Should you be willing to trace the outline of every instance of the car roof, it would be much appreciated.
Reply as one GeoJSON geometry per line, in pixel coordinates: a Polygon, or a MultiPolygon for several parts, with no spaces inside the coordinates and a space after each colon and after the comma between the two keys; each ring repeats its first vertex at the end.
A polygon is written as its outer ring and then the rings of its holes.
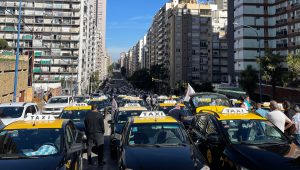
{"type": "Polygon", "coordinates": [[[128,106],[130,107],[121,107],[120,106],[119,111],[145,111],[148,109],[144,107],[132,107],[128,106]]]}
{"type": "Polygon", "coordinates": [[[159,117],[143,117],[135,116],[131,119],[133,119],[133,124],[137,124],[150,123],[178,123],[178,121],[172,117],[171,116],[159,117]]]}
{"type": "Polygon", "coordinates": [[[64,123],[68,120],[61,119],[57,119],[55,120],[32,120],[28,121],[22,120],[14,122],[8,125],[3,129],[5,130],[22,129],[53,129],[62,128],[64,123]]]}
{"type": "MultiPolygon", "coordinates": [[[[174,105],[174,107],[178,104],[176,103],[159,103],[159,106],[162,107],[173,107],[174,105]]],[[[186,106],[184,104],[180,104],[181,108],[182,107],[186,106]]]]}
{"type": "MultiPolygon", "coordinates": [[[[201,113],[207,113],[212,115],[216,117],[216,119],[221,121],[222,120],[243,120],[247,119],[252,120],[250,119],[259,120],[267,120],[267,119],[263,117],[256,113],[252,112],[240,113],[236,112],[228,113],[222,113],[222,111],[205,110],[201,113]]],[[[229,109],[231,108],[227,108],[225,109],[229,109]]]]}
{"type": "Polygon", "coordinates": [[[63,109],[65,110],[69,110],[67,111],[74,110],[91,110],[91,106],[68,106],[63,109]]]}
{"type": "Polygon", "coordinates": [[[22,102],[13,102],[11,103],[2,103],[1,102],[0,107],[7,107],[11,106],[14,107],[12,106],[17,107],[23,107],[27,105],[38,105],[36,103],[32,103],[22,102]]]}

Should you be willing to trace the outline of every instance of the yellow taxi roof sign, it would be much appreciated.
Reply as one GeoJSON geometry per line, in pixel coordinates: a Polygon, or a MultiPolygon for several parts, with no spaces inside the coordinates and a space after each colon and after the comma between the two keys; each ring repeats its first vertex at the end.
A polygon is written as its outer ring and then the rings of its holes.
{"type": "Polygon", "coordinates": [[[224,114],[245,114],[249,112],[245,109],[243,108],[224,108],[221,113],[224,114]]]}
{"type": "Polygon", "coordinates": [[[86,103],[76,103],[72,106],[88,106],[88,104],[86,103]]]}
{"type": "Polygon", "coordinates": [[[170,103],[175,104],[178,103],[174,100],[165,100],[164,103],[170,103]]]}
{"type": "Polygon", "coordinates": [[[155,117],[153,118],[158,117],[166,117],[165,113],[161,111],[145,111],[141,113],[140,116],[141,117],[145,117],[143,118],[150,117],[155,117]]]}
{"type": "Polygon", "coordinates": [[[25,121],[35,121],[40,120],[47,121],[51,121],[55,120],[55,117],[52,115],[36,115],[28,114],[26,118],[25,117],[25,121]]]}
{"type": "Polygon", "coordinates": [[[125,107],[140,107],[142,106],[138,103],[128,103],[123,106],[125,107]]]}
{"type": "Polygon", "coordinates": [[[152,123],[178,123],[178,121],[172,117],[171,116],[159,117],[146,117],[134,116],[133,119],[133,123],[137,124],[152,123]]]}

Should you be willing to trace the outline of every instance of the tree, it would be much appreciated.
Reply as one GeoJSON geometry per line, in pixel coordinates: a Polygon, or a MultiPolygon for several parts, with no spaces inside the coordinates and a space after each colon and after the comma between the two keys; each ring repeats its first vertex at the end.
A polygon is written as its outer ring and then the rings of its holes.
{"type": "Polygon", "coordinates": [[[152,77],[150,75],[148,70],[147,69],[143,69],[141,70],[135,71],[131,77],[130,76],[129,80],[135,87],[146,90],[149,90],[154,87],[153,86],[152,77]]]}
{"type": "Polygon", "coordinates": [[[283,84],[283,80],[284,70],[282,66],[282,59],[280,55],[281,54],[273,54],[272,52],[268,51],[267,52],[265,56],[261,58],[260,62],[262,69],[262,71],[263,79],[270,83],[272,86],[272,96],[274,100],[276,96],[276,85],[281,85],[283,84]]]}
{"type": "Polygon", "coordinates": [[[0,50],[10,50],[11,49],[8,44],[6,40],[2,39],[0,39],[0,50]]]}
{"type": "Polygon", "coordinates": [[[299,79],[300,75],[300,55],[295,55],[289,54],[287,57],[287,64],[289,71],[292,81],[297,81],[295,80],[299,79]]]}
{"type": "Polygon", "coordinates": [[[108,74],[111,78],[113,75],[113,68],[114,70],[113,64],[109,66],[108,67],[108,74]]]}
{"type": "Polygon", "coordinates": [[[240,75],[239,82],[240,85],[244,91],[246,91],[249,96],[252,97],[257,86],[258,81],[258,77],[256,72],[257,71],[253,69],[251,65],[247,66],[246,70],[242,71],[240,75]]]}
{"type": "Polygon", "coordinates": [[[121,70],[121,74],[124,76],[126,76],[126,73],[127,71],[125,67],[122,67],[121,70]]]}
{"type": "Polygon", "coordinates": [[[90,79],[91,86],[94,91],[97,91],[99,87],[100,83],[99,77],[100,75],[99,71],[95,71],[97,72],[93,72],[91,76],[91,81],[90,79]]]}

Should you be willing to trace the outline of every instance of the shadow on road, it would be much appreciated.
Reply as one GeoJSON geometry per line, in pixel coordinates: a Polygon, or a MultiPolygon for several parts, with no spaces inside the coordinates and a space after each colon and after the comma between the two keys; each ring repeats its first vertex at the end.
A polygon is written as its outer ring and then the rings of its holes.
{"type": "MultiPolygon", "coordinates": [[[[100,167],[96,164],[97,165],[88,165],[87,156],[87,155],[85,152],[83,159],[83,170],[116,170],[118,169],[117,165],[117,161],[116,160],[112,160],[111,158],[109,144],[110,137],[106,135],[104,137],[104,161],[107,163],[104,166],[100,167]]],[[[94,163],[97,163],[97,156],[96,154],[92,154],[92,158],[94,163]]]]}

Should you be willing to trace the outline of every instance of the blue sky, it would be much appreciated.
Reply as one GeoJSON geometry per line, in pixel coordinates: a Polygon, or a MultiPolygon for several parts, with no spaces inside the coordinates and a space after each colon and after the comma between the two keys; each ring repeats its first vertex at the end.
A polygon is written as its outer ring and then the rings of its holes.
{"type": "Polygon", "coordinates": [[[113,58],[114,61],[117,61],[119,58],[120,52],[126,51],[136,43],[140,39],[145,35],[152,22],[152,18],[159,9],[161,7],[170,0],[107,0],[107,8],[106,45],[109,53],[113,58]]]}

